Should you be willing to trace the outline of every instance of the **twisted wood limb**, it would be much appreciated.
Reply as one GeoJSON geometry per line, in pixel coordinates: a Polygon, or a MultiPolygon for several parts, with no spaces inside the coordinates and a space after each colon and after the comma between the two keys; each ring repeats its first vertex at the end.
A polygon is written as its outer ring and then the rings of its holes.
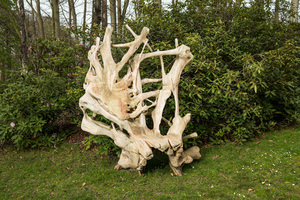
{"type": "Polygon", "coordinates": [[[153,156],[153,149],[165,152],[169,157],[171,167],[175,174],[181,176],[183,165],[201,157],[199,147],[193,147],[185,151],[183,149],[183,139],[187,139],[197,137],[196,133],[181,137],[187,124],[190,120],[191,114],[180,117],[178,89],[181,73],[185,66],[192,60],[193,56],[190,51],[189,47],[184,45],[178,46],[178,40],[175,41],[175,48],[170,50],[160,51],[153,52],[148,42],[147,36],[149,32],[149,28],[144,28],[138,36],[128,25],[126,27],[134,37],[133,41],[123,44],[111,44],[112,28],[107,27],[102,43],[98,37],[88,54],[90,62],[90,68],[86,76],[84,85],[85,93],[80,99],[79,103],[84,115],[81,126],[83,130],[87,131],[95,135],[105,135],[114,140],[114,143],[122,149],[120,159],[115,167],[118,170],[125,168],[133,168],[137,170],[141,173],[147,163],[153,156]],[[145,78],[142,80],[140,74],[140,66],[142,61],[152,57],[159,57],[161,66],[162,77],[157,79],[145,78]],[[175,108],[172,123],[163,117],[163,113],[167,99],[173,94],[175,102],[175,108]],[[113,47],[121,48],[128,47],[127,51],[119,62],[115,62],[112,56],[111,49],[113,47]],[[168,56],[173,55],[177,57],[170,70],[167,74],[164,65],[163,56],[168,56]],[[143,92],[142,84],[143,85],[156,82],[162,84],[161,89],[147,92],[143,92]],[[160,135],[160,128],[161,120],[165,120],[170,127],[168,131],[165,135],[160,135]],[[97,115],[101,115],[112,122],[110,125],[95,120],[97,115]],[[119,71],[124,67],[126,63],[130,64],[126,75],[121,78],[119,76],[119,71]],[[148,128],[145,115],[150,112],[153,123],[153,128],[148,128]],[[150,49],[151,53],[144,53],[145,46],[150,49]],[[143,47],[141,53],[136,52],[143,43],[143,47]],[[92,117],[89,116],[88,112],[92,112],[92,117]],[[155,107],[152,111],[149,109],[155,107]]]}

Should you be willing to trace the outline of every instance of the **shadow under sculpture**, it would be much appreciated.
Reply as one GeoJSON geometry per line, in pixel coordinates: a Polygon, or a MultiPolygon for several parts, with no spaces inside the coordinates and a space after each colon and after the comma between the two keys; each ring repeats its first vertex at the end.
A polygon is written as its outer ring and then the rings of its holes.
{"type": "Polygon", "coordinates": [[[107,27],[102,43],[98,37],[88,54],[90,62],[90,68],[86,76],[84,85],[85,93],[79,100],[79,104],[84,114],[81,127],[83,130],[95,135],[105,135],[113,139],[115,144],[122,149],[120,159],[114,169],[132,168],[137,169],[140,174],[148,162],[153,156],[153,148],[165,153],[168,155],[171,167],[175,174],[181,176],[183,165],[201,157],[199,147],[195,146],[185,151],[183,149],[183,139],[198,137],[196,132],[189,135],[182,137],[183,132],[187,124],[190,120],[191,114],[180,117],[179,112],[178,87],[182,70],[193,57],[190,51],[190,48],[184,45],[178,46],[177,39],[175,42],[175,48],[170,50],[153,52],[146,37],[149,32],[148,28],[144,27],[138,36],[128,25],[126,27],[134,37],[134,41],[123,44],[111,44],[112,28],[107,27]],[[162,79],[141,79],[139,68],[142,61],[153,56],[158,56],[161,63],[162,79]],[[173,94],[175,100],[175,111],[172,123],[164,118],[162,115],[167,100],[173,94]],[[113,59],[111,51],[112,47],[120,48],[125,47],[129,49],[117,64],[113,59]],[[142,85],[155,82],[161,82],[163,87],[159,90],[146,92],[142,92],[142,85]],[[175,55],[176,57],[171,69],[168,73],[165,72],[163,58],[164,55],[175,55]],[[161,135],[159,128],[162,120],[166,121],[170,127],[166,135],[161,135]],[[99,121],[95,120],[96,115],[101,115],[111,121],[111,126],[99,121]],[[153,122],[153,127],[151,130],[146,124],[146,115],[150,114],[153,122]],[[124,67],[128,67],[127,74],[120,79],[119,72],[124,67]],[[137,50],[143,43],[143,47],[141,53],[135,54],[137,50]],[[150,49],[150,53],[144,53],[145,46],[150,49]],[[93,116],[87,114],[92,110],[93,116]]]}

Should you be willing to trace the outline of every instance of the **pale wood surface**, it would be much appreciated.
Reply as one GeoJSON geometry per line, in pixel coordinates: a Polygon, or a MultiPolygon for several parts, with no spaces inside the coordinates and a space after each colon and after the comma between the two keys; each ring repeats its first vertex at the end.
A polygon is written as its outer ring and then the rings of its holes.
{"type": "Polygon", "coordinates": [[[95,135],[105,135],[113,139],[116,145],[122,149],[120,159],[114,169],[130,168],[137,169],[140,173],[147,164],[147,161],[153,157],[153,148],[166,153],[169,157],[171,167],[176,175],[182,175],[182,166],[186,163],[190,163],[195,159],[200,159],[199,147],[193,147],[185,151],[183,149],[183,139],[198,137],[196,132],[181,138],[187,124],[190,120],[191,115],[189,113],[182,118],[179,114],[179,106],[178,87],[182,71],[187,64],[192,60],[193,56],[190,51],[190,48],[184,45],[178,46],[178,40],[175,41],[175,48],[170,50],[153,52],[148,42],[147,36],[149,32],[148,28],[144,27],[139,36],[128,26],[126,27],[136,39],[128,43],[111,45],[112,28],[107,28],[102,42],[97,38],[88,55],[90,62],[90,68],[86,76],[84,85],[85,93],[80,99],[79,104],[84,114],[82,122],[82,129],[95,135]],[[160,58],[162,74],[161,79],[141,79],[140,70],[140,65],[143,60],[156,56],[160,58]],[[162,116],[166,103],[172,93],[175,101],[175,109],[172,123],[162,116]],[[127,47],[128,49],[120,61],[116,63],[113,59],[111,49],[112,47],[119,48],[127,47]],[[163,87],[159,90],[146,92],[142,92],[142,85],[155,82],[161,82],[163,87]],[[165,72],[163,56],[174,55],[176,58],[169,72],[165,72]],[[170,127],[166,135],[161,135],[160,130],[161,120],[165,120],[170,127]],[[97,115],[101,115],[110,120],[112,125],[108,125],[94,119],[97,115]],[[151,113],[153,124],[153,129],[148,128],[145,115],[151,113]],[[119,72],[124,68],[125,64],[129,65],[127,73],[124,77],[119,77],[119,72]],[[135,53],[142,43],[143,47],[141,53],[135,53]],[[90,117],[87,112],[88,110],[93,112],[93,117],[90,117]],[[151,51],[148,53],[144,53],[146,46],[151,51]],[[146,105],[145,101],[150,102],[146,105]],[[151,101],[150,98],[155,99],[151,101]]]}

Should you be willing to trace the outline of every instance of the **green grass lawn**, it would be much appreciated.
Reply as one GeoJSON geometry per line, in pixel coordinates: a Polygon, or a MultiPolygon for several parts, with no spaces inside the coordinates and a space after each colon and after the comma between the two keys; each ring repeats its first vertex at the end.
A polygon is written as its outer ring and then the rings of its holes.
{"type": "Polygon", "coordinates": [[[161,161],[163,156],[150,162],[146,172],[143,176],[139,176],[137,172],[128,170],[118,171],[112,169],[117,162],[117,158],[104,157],[93,151],[84,151],[79,144],[63,144],[57,148],[37,150],[22,151],[18,152],[10,147],[1,149],[0,160],[0,199],[134,199],[266,199],[300,199],[299,177],[300,159],[300,125],[283,130],[270,132],[259,139],[255,139],[243,145],[230,144],[201,148],[202,159],[184,167],[182,177],[172,176],[172,172],[166,161],[161,161]]]}

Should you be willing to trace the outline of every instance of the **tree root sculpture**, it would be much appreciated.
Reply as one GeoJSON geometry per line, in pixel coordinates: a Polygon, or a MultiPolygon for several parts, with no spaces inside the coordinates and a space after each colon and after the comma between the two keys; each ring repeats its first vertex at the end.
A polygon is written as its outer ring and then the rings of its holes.
{"type": "Polygon", "coordinates": [[[129,26],[125,26],[135,38],[132,42],[121,44],[111,44],[112,28],[107,27],[102,43],[98,37],[95,44],[89,52],[88,57],[90,61],[90,68],[86,76],[84,84],[85,94],[80,98],[79,103],[84,115],[81,126],[83,130],[95,135],[105,135],[113,139],[115,144],[122,149],[119,161],[114,169],[132,168],[142,172],[147,163],[153,156],[153,148],[168,154],[170,165],[175,174],[181,176],[183,165],[201,157],[199,151],[201,150],[196,146],[184,151],[183,148],[183,139],[198,137],[196,132],[189,135],[182,137],[183,132],[187,124],[190,120],[190,113],[180,118],[179,111],[178,87],[182,71],[187,64],[192,60],[193,56],[190,51],[190,48],[184,45],[178,46],[177,39],[175,42],[175,48],[170,50],[153,52],[148,43],[147,35],[150,29],[144,27],[138,36],[129,26]],[[141,79],[140,70],[140,65],[143,60],[156,56],[160,57],[162,77],[161,79],[141,79]],[[175,110],[172,122],[168,121],[162,116],[167,100],[173,94],[175,101],[175,110]],[[111,49],[113,47],[121,48],[125,47],[129,48],[120,61],[116,63],[113,59],[111,49]],[[161,82],[163,87],[159,90],[147,92],[143,92],[142,85],[155,82],[161,82]],[[176,58],[169,72],[165,72],[163,56],[175,54],[176,58]],[[161,120],[166,120],[170,127],[168,131],[165,135],[161,135],[160,130],[161,120]],[[95,120],[96,115],[101,115],[111,121],[111,125],[95,120]],[[146,115],[150,112],[153,123],[153,127],[151,130],[146,123],[146,115]],[[127,74],[120,79],[119,73],[125,66],[128,67],[127,74]],[[141,53],[135,54],[138,49],[143,43],[143,47],[141,53]],[[143,53],[146,46],[150,49],[150,53],[143,53]],[[93,115],[89,116],[90,111],[93,115]]]}

